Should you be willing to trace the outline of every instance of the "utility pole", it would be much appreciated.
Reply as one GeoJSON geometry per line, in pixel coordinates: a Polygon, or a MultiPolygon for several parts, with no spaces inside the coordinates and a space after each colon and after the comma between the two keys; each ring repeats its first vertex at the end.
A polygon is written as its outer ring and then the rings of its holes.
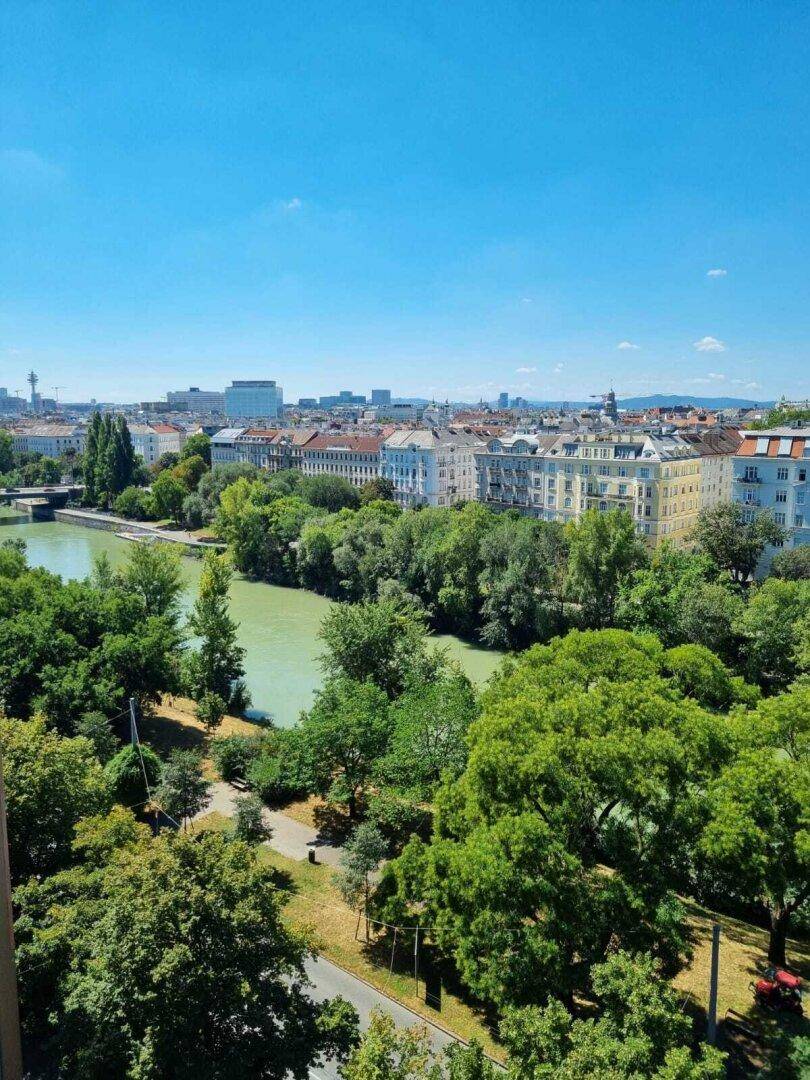
{"type": "Polygon", "coordinates": [[[716,1019],[717,1009],[720,935],[721,928],[719,923],[714,923],[712,929],[712,945],[709,999],[707,1029],[707,1041],[709,1045],[714,1045],[716,1041],[716,1030],[717,1024],[716,1019]]]}
{"type": "Polygon", "coordinates": [[[8,843],[2,763],[2,754],[0,754],[0,1077],[4,1080],[22,1080],[22,1062],[13,924],[8,843]]]}

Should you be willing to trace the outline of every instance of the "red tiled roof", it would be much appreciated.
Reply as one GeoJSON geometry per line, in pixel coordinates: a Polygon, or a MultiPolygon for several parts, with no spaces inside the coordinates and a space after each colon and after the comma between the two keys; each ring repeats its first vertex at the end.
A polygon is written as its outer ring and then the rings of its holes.
{"type": "MultiPolygon", "coordinates": [[[[760,436],[759,438],[768,438],[767,455],[756,453],[758,437],[754,435],[746,435],[738,451],[736,456],[762,457],[766,456],[770,458],[777,458],[780,436],[760,436]]],[[[790,457],[796,459],[802,458],[807,440],[803,437],[792,437],[790,457]]]]}
{"type": "Polygon", "coordinates": [[[322,434],[316,436],[307,443],[307,449],[327,449],[338,448],[367,453],[379,453],[382,438],[375,436],[336,435],[322,434]]]}

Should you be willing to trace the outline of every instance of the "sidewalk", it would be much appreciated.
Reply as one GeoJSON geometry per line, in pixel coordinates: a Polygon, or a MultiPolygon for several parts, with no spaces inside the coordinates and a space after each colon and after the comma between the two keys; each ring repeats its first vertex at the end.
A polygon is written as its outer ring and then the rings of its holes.
{"type": "MultiPolygon", "coordinates": [[[[310,849],[315,851],[317,861],[336,868],[340,865],[341,849],[326,843],[320,839],[317,830],[292,819],[283,813],[265,808],[263,812],[264,821],[272,831],[271,839],[265,843],[273,849],[288,858],[303,861],[308,859],[310,849]]],[[[201,818],[214,811],[230,818],[234,813],[234,800],[241,794],[228,783],[220,781],[212,784],[212,799],[210,805],[196,818],[201,818]]]]}

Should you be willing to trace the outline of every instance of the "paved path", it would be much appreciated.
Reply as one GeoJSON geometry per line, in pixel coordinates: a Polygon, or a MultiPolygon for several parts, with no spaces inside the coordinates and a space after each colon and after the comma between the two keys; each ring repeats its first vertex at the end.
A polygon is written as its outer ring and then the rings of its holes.
{"type": "Polygon", "coordinates": [[[191,547],[224,549],[226,544],[216,541],[201,541],[185,530],[160,528],[147,522],[135,521],[107,513],[86,509],[65,508],[58,510],[58,520],[72,522],[79,525],[100,522],[107,524],[117,532],[123,532],[138,536],[153,536],[165,542],[178,543],[191,547]]]}
{"type": "MultiPolygon", "coordinates": [[[[308,994],[317,1002],[340,995],[358,1010],[361,1030],[367,1029],[372,1008],[378,1007],[390,1014],[399,1028],[410,1027],[416,1024],[426,1026],[432,1048],[436,1053],[456,1040],[442,1030],[431,1025],[425,1019],[386,997],[362,981],[322,957],[317,957],[306,962],[306,973],[313,985],[308,994]]],[[[311,1080],[335,1080],[339,1077],[338,1066],[331,1061],[310,1070],[311,1080]]]]}
{"type": "MultiPolygon", "coordinates": [[[[341,850],[321,840],[316,829],[294,820],[280,811],[274,811],[264,808],[263,815],[265,822],[273,831],[268,845],[286,857],[302,861],[308,859],[310,849],[315,849],[317,861],[335,867],[340,865],[341,850]]],[[[229,817],[234,814],[234,800],[240,793],[228,783],[215,781],[212,785],[212,800],[208,807],[198,817],[214,811],[229,817]]]]}

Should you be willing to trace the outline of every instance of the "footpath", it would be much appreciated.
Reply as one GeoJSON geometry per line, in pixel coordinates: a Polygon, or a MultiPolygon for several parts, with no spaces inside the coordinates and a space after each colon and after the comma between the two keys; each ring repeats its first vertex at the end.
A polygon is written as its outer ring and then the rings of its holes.
{"type": "Polygon", "coordinates": [[[204,541],[181,529],[169,529],[144,522],[135,521],[104,512],[86,509],[67,508],[53,510],[55,520],[77,525],[125,534],[135,540],[152,537],[163,542],[179,544],[192,548],[213,549],[224,549],[226,544],[216,541],[204,541]]]}

